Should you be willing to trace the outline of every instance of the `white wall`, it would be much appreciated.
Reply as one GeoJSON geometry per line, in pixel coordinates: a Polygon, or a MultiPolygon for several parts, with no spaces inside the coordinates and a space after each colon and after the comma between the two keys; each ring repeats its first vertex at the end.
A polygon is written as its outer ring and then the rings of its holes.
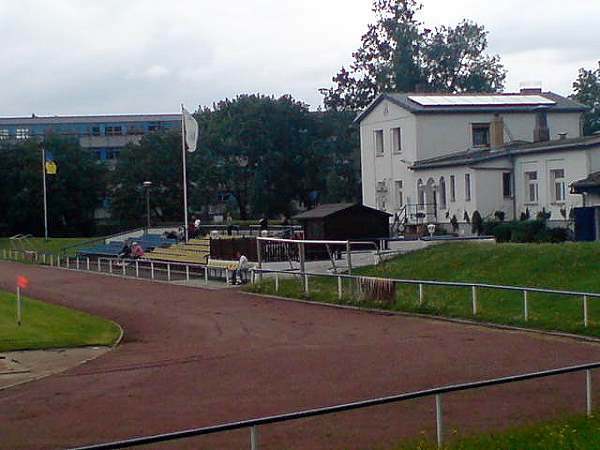
{"type": "MultiPolygon", "coordinates": [[[[426,159],[472,148],[472,123],[488,123],[493,119],[493,114],[473,114],[455,113],[453,114],[417,114],[417,151],[418,159],[426,159]]],[[[509,113],[500,115],[504,119],[505,131],[505,142],[509,141],[509,132],[515,140],[533,141],[533,130],[535,126],[535,113],[509,113]]],[[[558,139],[558,133],[567,132],[569,137],[580,137],[580,113],[548,113],[548,122],[551,140],[558,139]]]]}
{"type": "Polygon", "coordinates": [[[568,214],[571,208],[582,206],[582,196],[578,194],[570,194],[569,186],[572,182],[586,178],[589,174],[588,156],[586,151],[569,151],[524,155],[515,158],[515,176],[517,211],[517,217],[528,208],[532,219],[536,214],[544,208],[551,213],[551,220],[563,220],[560,210],[564,208],[568,214]],[[553,202],[551,193],[553,188],[549,172],[553,169],[565,169],[566,195],[565,202],[557,203],[553,202]],[[538,181],[538,203],[531,204],[526,196],[526,183],[524,175],[525,171],[537,171],[538,181]]]}
{"type": "Polygon", "coordinates": [[[363,200],[364,204],[371,207],[377,207],[376,194],[377,181],[386,181],[388,189],[386,211],[394,213],[397,209],[394,203],[394,181],[402,179],[404,187],[403,195],[405,204],[408,196],[409,202],[414,202],[414,193],[412,189],[412,171],[408,170],[408,165],[413,163],[416,155],[416,123],[414,115],[392,103],[386,100],[381,102],[361,123],[360,127],[361,149],[361,165],[363,200]],[[401,128],[401,153],[396,154],[392,153],[392,129],[397,127],[401,128]],[[383,130],[384,142],[384,152],[382,156],[376,156],[374,134],[375,130],[383,130]]]}

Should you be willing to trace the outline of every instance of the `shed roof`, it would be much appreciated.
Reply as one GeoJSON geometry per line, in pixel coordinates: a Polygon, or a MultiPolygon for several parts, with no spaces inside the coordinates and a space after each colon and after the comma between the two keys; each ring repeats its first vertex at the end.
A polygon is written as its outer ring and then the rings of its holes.
{"type": "Polygon", "coordinates": [[[390,216],[392,215],[379,210],[355,203],[336,203],[334,204],[323,204],[315,208],[302,213],[293,217],[294,219],[299,220],[317,219],[331,216],[345,210],[352,208],[358,208],[383,215],[390,216]]]}
{"type": "Polygon", "coordinates": [[[600,188],[600,171],[598,171],[590,174],[587,178],[573,182],[571,186],[574,193],[581,193],[586,192],[590,189],[600,188]]]}
{"type": "Polygon", "coordinates": [[[544,92],[534,96],[517,93],[505,93],[492,95],[488,94],[441,94],[437,93],[427,94],[405,93],[382,93],[362,112],[355,118],[355,122],[361,122],[382,100],[387,100],[415,114],[464,113],[487,113],[532,112],[541,105],[549,112],[585,112],[588,108],[584,105],[575,101],[552,92],[544,92]],[[458,100],[465,97],[470,99],[478,97],[485,98],[494,97],[506,98],[504,102],[492,102],[488,105],[481,102],[464,102],[458,100]],[[448,98],[448,102],[435,102],[431,105],[424,105],[410,98],[423,98],[429,96],[437,99],[448,98]],[[540,97],[554,103],[544,104],[531,100],[530,104],[527,98],[540,97]],[[446,104],[453,103],[450,99],[456,99],[456,104],[446,104]],[[511,97],[515,99],[514,103],[510,102],[511,97]]]}

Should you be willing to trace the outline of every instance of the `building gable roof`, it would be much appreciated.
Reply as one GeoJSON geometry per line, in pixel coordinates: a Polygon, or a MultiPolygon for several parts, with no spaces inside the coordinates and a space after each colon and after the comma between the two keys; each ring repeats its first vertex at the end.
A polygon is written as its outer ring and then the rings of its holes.
{"type": "MultiPolygon", "coordinates": [[[[414,114],[466,113],[497,113],[533,112],[542,105],[538,103],[527,104],[519,101],[527,97],[532,97],[531,94],[525,95],[514,93],[495,94],[494,97],[500,97],[508,99],[506,103],[500,104],[494,103],[486,104],[450,104],[424,105],[415,101],[409,97],[427,97],[427,96],[454,99],[469,97],[489,97],[491,94],[427,94],[405,93],[382,93],[363,111],[355,118],[354,122],[359,123],[377,107],[382,101],[386,100],[414,114]],[[513,103],[507,103],[511,97],[520,100],[513,103]]],[[[543,104],[548,112],[585,112],[588,108],[582,104],[570,99],[551,92],[547,92],[534,95],[555,102],[551,104],[543,104]]]]}
{"type": "Polygon", "coordinates": [[[391,216],[388,213],[372,208],[354,203],[336,203],[334,204],[323,204],[313,209],[304,212],[293,217],[293,219],[300,220],[319,219],[328,217],[351,208],[357,208],[363,210],[368,210],[371,212],[387,216],[391,216]]]}
{"type": "Polygon", "coordinates": [[[514,155],[518,156],[520,155],[536,153],[562,151],[570,151],[589,148],[589,147],[600,146],[600,136],[589,136],[585,137],[548,141],[538,143],[516,142],[497,149],[484,149],[460,151],[437,157],[414,162],[410,168],[414,170],[421,170],[457,166],[463,165],[470,166],[482,162],[506,157],[514,155]]]}

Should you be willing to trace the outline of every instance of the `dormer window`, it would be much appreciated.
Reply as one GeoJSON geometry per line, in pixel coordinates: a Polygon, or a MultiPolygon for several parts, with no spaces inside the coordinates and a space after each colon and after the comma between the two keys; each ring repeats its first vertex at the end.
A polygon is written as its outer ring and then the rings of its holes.
{"type": "Polygon", "coordinates": [[[476,124],[472,124],[472,135],[473,147],[488,147],[490,144],[490,123],[478,123],[476,124]]]}

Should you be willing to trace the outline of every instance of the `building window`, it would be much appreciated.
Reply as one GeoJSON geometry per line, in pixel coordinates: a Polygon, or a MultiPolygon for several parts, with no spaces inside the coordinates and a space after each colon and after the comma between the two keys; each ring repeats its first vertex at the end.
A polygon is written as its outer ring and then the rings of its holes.
{"type": "Polygon", "coordinates": [[[398,180],[396,181],[395,182],[395,205],[396,209],[401,209],[404,203],[403,198],[403,182],[402,180],[398,180]]]}
{"type": "Polygon", "coordinates": [[[5,140],[9,139],[10,134],[8,129],[0,129],[0,140],[5,140]]]}
{"type": "Polygon", "coordinates": [[[425,205],[425,192],[422,180],[420,178],[417,183],[418,207],[419,210],[423,210],[425,205]]]}
{"type": "Polygon", "coordinates": [[[538,203],[538,180],[537,171],[529,171],[525,173],[525,179],[526,187],[525,197],[528,203],[538,203]]]}
{"type": "Polygon", "coordinates": [[[456,176],[452,175],[450,177],[450,202],[455,202],[456,200],[456,186],[455,177],[456,176]]]}
{"type": "Polygon", "coordinates": [[[121,126],[107,126],[105,129],[105,133],[107,136],[111,136],[122,135],[122,131],[123,131],[121,126]]]}
{"type": "Polygon", "coordinates": [[[28,139],[30,137],[29,133],[29,129],[25,128],[17,128],[16,131],[16,138],[20,140],[28,139]]]}
{"type": "Polygon", "coordinates": [[[503,197],[506,198],[512,198],[512,174],[509,172],[504,172],[502,175],[502,181],[503,197]]]}
{"type": "Polygon", "coordinates": [[[391,133],[392,131],[392,149],[393,153],[401,153],[402,149],[401,138],[401,128],[397,127],[398,128],[392,128],[391,133]]]}
{"type": "Polygon", "coordinates": [[[160,130],[160,124],[150,124],[148,127],[148,131],[151,132],[160,130]]]}
{"type": "Polygon", "coordinates": [[[382,156],[384,153],[384,147],[383,130],[375,130],[374,133],[375,147],[375,151],[377,156],[382,156]]]}
{"type": "Polygon", "coordinates": [[[447,205],[446,185],[444,177],[441,177],[439,182],[440,202],[440,209],[446,209],[447,205]]]}
{"type": "Polygon", "coordinates": [[[550,176],[552,192],[552,200],[555,202],[564,202],[566,198],[566,194],[565,175],[564,169],[551,169],[550,172],[550,176]]]}
{"type": "Polygon", "coordinates": [[[474,147],[485,147],[489,146],[490,140],[489,142],[490,134],[490,127],[489,122],[485,124],[472,124],[472,137],[474,147]]]}
{"type": "Polygon", "coordinates": [[[99,126],[96,126],[91,128],[91,132],[92,136],[99,136],[101,135],[101,131],[99,126]]]}
{"type": "Polygon", "coordinates": [[[471,183],[470,174],[465,174],[465,201],[470,201],[471,199],[471,183]]]}

